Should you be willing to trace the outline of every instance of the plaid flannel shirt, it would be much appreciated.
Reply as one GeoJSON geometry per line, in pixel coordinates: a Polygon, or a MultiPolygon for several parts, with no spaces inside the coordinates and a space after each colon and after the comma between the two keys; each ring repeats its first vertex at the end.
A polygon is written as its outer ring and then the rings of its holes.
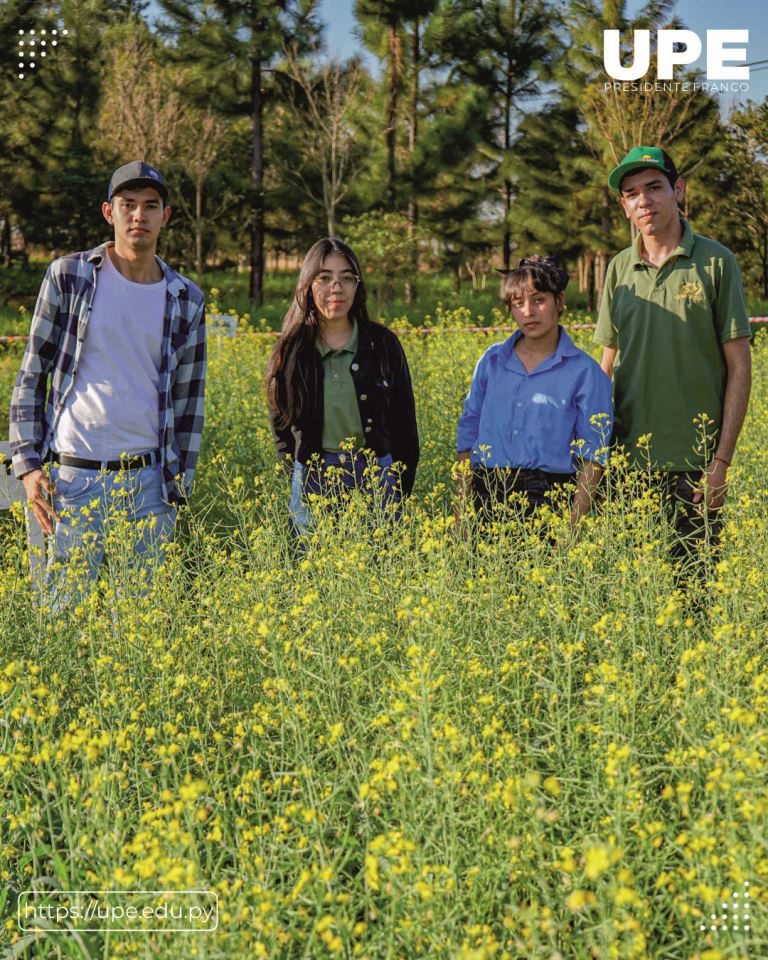
{"type": "MultiPolygon", "coordinates": [[[[9,437],[16,477],[41,467],[49,454],[56,427],[73,383],[86,334],[100,270],[108,243],[93,249],[59,258],[49,265],[33,313],[30,335],[11,399],[9,437]],[[50,388],[46,398],[46,387],[50,375],[50,388]]],[[[158,448],[160,452],[166,502],[179,502],[190,494],[202,434],[206,355],[205,305],[203,294],[195,284],[175,272],[157,257],[167,283],[160,371],[158,448]]]]}

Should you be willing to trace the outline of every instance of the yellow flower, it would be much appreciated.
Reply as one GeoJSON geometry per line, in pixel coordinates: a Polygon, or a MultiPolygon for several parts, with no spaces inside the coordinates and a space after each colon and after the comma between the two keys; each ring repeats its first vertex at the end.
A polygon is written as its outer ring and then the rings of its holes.
{"type": "Polygon", "coordinates": [[[568,909],[574,911],[581,911],[588,907],[594,906],[596,902],[596,897],[591,891],[575,890],[566,899],[565,904],[568,909]]]}
{"type": "Polygon", "coordinates": [[[556,797],[560,797],[562,789],[560,782],[556,777],[551,776],[544,779],[543,786],[545,791],[556,797]]]}
{"type": "Polygon", "coordinates": [[[611,861],[608,848],[604,845],[597,845],[588,848],[585,853],[584,860],[584,871],[587,878],[591,880],[596,880],[609,868],[611,861]]]}

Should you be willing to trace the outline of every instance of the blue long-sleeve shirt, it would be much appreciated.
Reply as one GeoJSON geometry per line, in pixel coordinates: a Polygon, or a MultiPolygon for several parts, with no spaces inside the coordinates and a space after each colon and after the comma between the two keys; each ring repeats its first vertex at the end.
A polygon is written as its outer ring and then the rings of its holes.
{"type": "Polygon", "coordinates": [[[611,381],[594,359],[576,347],[562,326],[556,351],[529,373],[515,352],[515,345],[522,335],[519,330],[504,341],[488,348],[477,363],[457,430],[457,451],[470,450],[472,464],[540,470],[553,473],[575,473],[579,457],[605,464],[613,417],[611,381]]]}

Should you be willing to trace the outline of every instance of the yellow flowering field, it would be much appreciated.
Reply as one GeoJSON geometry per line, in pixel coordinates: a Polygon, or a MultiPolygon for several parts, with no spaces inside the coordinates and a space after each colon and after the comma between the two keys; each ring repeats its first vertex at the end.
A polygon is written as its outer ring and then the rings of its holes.
{"type": "MultiPolygon", "coordinates": [[[[681,593],[668,558],[669,534],[652,488],[617,455],[608,471],[605,500],[571,540],[557,503],[526,525],[512,522],[480,540],[454,536],[451,503],[454,430],[476,359],[498,334],[458,332],[403,337],[414,380],[423,446],[416,490],[398,526],[354,497],[341,513],[322,512],[306,554],[294,557],[287,533],[288,480],[277,471],[265,411],[262,375],[272,339],[255,331],[211,339],[206,434],[193,506],[151,587],[143,593],[127,554],[125,530],[114,524],[111,565],[94,593],[60,617],[39,602],[29,579],[20,518],[0,524],[4,562],[0,576],[0,947],[8,957],[41,958],[454,958],[458,960],[621,958],[729,960],[768,957],[767,777],[768,335],[757,336],[751,412],[732,468],[723,553],[706,561],[707,586],[681,593]],[[52,891],[147,891],[216,892],[219,924],[210,932],[91,930],[73,920],[19,926],[19,897],[28,890],[52,891]]],[[[449,328],[471,321],[467,310],[432,319],[449,328]]],[[[577,331],[577,342],[589,350],[589,332],[577,331]]]]}

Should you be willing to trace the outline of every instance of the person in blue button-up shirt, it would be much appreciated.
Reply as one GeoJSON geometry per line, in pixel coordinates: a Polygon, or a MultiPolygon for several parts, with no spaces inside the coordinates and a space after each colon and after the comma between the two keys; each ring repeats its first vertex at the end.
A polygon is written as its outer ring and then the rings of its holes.
{"type": "Polygon", "coordinates": [[[575,346],[559,322],[569,275],[554,258],[533,257],[521,260],[518,269],[508,272],[503,281],[503,297],[520,328],[503,343],[494,344],[483,354],[476,367],[457,430],[459,477],[457,487],[457,518],[461,518],[471,488],[468,473],[461,461],[472,461],[471,489],[476,510],[485,511],[495,503],[505,502],[511,492],[525,495],[528,514],[543,503],[548,492],[558,485],[575,482],[571,519],[574,525],[588,511],[606,459],[613,413],[610,381],[596,361],[575,346]]]}

